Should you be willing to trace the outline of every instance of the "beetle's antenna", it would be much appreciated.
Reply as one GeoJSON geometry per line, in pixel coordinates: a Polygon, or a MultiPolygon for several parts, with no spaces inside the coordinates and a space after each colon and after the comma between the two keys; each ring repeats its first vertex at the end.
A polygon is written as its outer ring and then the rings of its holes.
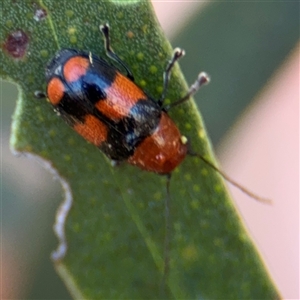
{"type": "Polygon", "coordinates": [[[200,88],[210,82],[210,78],[205,72],[201,72],[198,76],[197,80],[191,85],[186,95],[180,99],[170,104],[165,106],[164,108],[167,112],[170,108],[172,108],[185,102],[197,92],[200,88]]]}
{"type": "Polygon", "coordinates": [[[106,53],[110,58],[114,60],[122,66],[126,70],[127,76],[127,77],[133,81],[134,81],[134,77],[132,73],[125,63],[121,60],[121,59],[113,50],[110,45],[109,26],[107,22],[106,24],[102,25],[99,26],[100,31],[101,31],[104,37],[104,41],[106,53]]]}
{"type": "Polygon", "coordinates": [[[271,200],[257,195],[247,189],[243,186],[238,183],[229,177],[228,175],[218,168],[212,163],[201,155],[197,153],[195,153],[189,150],[188,153],[189,155],[200,158],[203,161],[209,166],[217,172],[227,181],[246,194],[250,197],[260,202],[268,204],[272,204],[272,202],[271,200]]]}

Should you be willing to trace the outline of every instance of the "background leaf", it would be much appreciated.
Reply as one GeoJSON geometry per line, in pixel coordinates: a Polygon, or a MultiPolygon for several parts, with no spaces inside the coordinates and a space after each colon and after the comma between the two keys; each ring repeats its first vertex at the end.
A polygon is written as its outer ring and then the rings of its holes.
{"type": "MultiPolygon", "coordinates": [[[[33,147],[35,152],[52,161],[59,167],[60,174],[67,178],[73,174],[71,182],[75,198],[75,202],[68,225],[68,238],[73,254],[69,253],[65,265],[74,273],[83,293],[88,297],[100,296],[100,292],[106,297],[139,297],[147,295],[152,296],[159,283],[161,263],[164,219],[163,215],[165,192],[164,179],[152,174],[147,174],[125,165],[114,171],[98,151],[83,141],[64,125],[62,121],[57,119],[49,106],[32,98],[32,92],[44,85],[43,70],[45,63],[57,49],[53,32],[58,32],[57,40],[60,47],[68,46],[75,42],[74,47],[90,49],[95,53],[103,54],[103,46],[97,27],[99,20],[96,15],[106,16],[100,23],[108,20],[113,30],[112,37],[114,49],[131,65],[140,85],[144,86],[153,96],[158,96],[161,88],[161,74],[166,60],[170,54],[168,44],[162,51],[159,39],[152,41],[158,30],[152,28],[153,24],[145,17],[147,26],[136,40],[144,39],[142,44],[136,44],[126,38],[125,14],[131,31],[138,35],[133,29],[141,28],[141,24],[134,24],[122,6],[123,13],[107,10],[101,7],[101,14],[89,7],[86,19],[82,13],[76,15],[76,4],[70,7],[66,5],[58,11],[50,7],[57,2],[44,3],[46,8],[55,11],[54,24],[57,29],[52,32],[47,24],[32,27],[17,20],[13,22],[17,28],[33,28],[38,32],[31,32],[31,36],[39,38],[40,46],[30,49],[30,54],[35,60],[16,63],[15,70],[9,70],[11,63],[4,70],[5,74],[17,81],[30,101],[23,103],[21,108],[25,113],[16,125],[17,132],[23,131],[15,142],[15,147],[28,151],[33,147]],[[137,271],[125,276],[122,270],[136,269],[136,261],[140,261],[137,271]],[[153,240],[157,250],[145,243],[148,239],[153,240]],[[96,278],[101,278],[101,291],[96,278]],[[151,39],[151,50],[149,54],[149,43],[147,39],[151,39]],[[89,266],[100,266],[95,270],[91,270],[89,266]],[[143,219],[142,229],[137,225],[143,219]],[[95,25],[94,31],[90,30],[91,24],[95,25]],[[148,280],[144,281],[144,273],[148,276],[148,280]],[[86,25],[87,30],[82,29],[82,24],[86,25]],[[89,278],[94,278],[96,282],[90,282],[89,278]],[[94,22],[91,15],[95,11],[94,22]],[[61,145],[62,149],[58,149],[56,145],[61,145]],[[163,53],[160,58],[156,53],[163,53]],[[132,294],[134,289],[138,295],[132,294]],[[147,188],[147,198],[144,192],[147,188]],[[80,41],[83,37],[87,41],[80,41]],[[136,63],[140,59],[142,63],[136,63]]],[[[268,284],[264,279],[258,283],[257,274],[261,272],[260,263],[250,254],[253,250],[247,239],[236,225],[231,205],[221,201],[222,195],[211,198],[212,190],[220,185],[219,179],[204,166],[195,171],[194,161],[188,158],[172,180],[172,215],[174,223],[176,245],[172,254],[176,271],[171,279],[171,291],[175,297],[181,296],[176,289],[176,283],[189,297],[200,293],[205,297],[213,298],[226,294],[230,297],[247,296],[253,279],[256,290],[251,292],[251,297],[269,292],[268,284]],[[255,270],[253,274],[244,274],[245,267],[255,270]],[[226,274],[231,279],[224,282],[221,274],[226,274]],[[201,192],[200,202],[196,199],[201,192]]],[[[191,136],[196,148],[205,152],[206,144],[196,140],[196,129],[199,124],[194,112],[184,115],[180,109],[171,115],[181,124],[182,132],[191,136]]],[[[186,88],[175,76],[169,98],[173,100],[186,88]]],[[[21,11],[30,21],[32,6],[24,5],[21,11]]],[[[78,9],[82,12],[82,6],[78,3],[78,9]]]]}

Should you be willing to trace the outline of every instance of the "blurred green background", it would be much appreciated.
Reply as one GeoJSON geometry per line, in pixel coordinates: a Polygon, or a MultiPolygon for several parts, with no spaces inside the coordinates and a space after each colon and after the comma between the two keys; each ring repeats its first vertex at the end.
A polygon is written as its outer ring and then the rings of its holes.
{"type": "MultiPolygon", "coordinates": [[[[187,18],[188,22],[174,35],[171,41],[173,46],[180,46],[186,50],[186,55],[180,64],[188,82],[192,84],[200,70],[208,72],[212,78],[211,84],[196,95],[196,99],[213,143],[216,147],[229,128],[268,81],[272,75],[287,57],[299,40],[299,2],[265,2],[241,3],[223,2],[208,4],[191,16],[174,16],[174,18],[187,18]]],[[[26,299],[69,299],[70,297],[54,270],[49,257],[51,252],[57,245],[52,229],[56,209],[60,203],[63,193],[59,183],[38,164],[23,158],[16,158],[9,151],[9,135],[11,119],[17,98],[17,88],[10,83],[1,82],[2,153],[2,227],[3,257],[8,257],[3,262],[3,267],[8,268],[16,262],[19,266],[19,275],[21,279],[19,298],[26,299]],[[9,261],[10,253],[17,261],[9,261]]]]}

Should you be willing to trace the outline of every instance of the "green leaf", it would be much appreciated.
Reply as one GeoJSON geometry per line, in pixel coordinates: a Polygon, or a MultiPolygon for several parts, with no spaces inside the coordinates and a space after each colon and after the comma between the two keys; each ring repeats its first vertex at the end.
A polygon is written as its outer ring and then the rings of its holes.
{"type": "MultiPolygon", "coordinates": [[[[48,162],[48,167],[56,170],[61,178],[69,200],[74,200],[65,228],[68,248],[65,258],[54,263],[56,268],[74,297],[87,299],[148,298],[152,299],[162,297],[161,288],[164,261],[163,256],[165,232],[165,218],[166,178],[142,171],[126,164],[113,168],[103,154],[80,137],[61,120],[46,101],[35,99],[34,92],[45,88],[44,70],[47,62],[59,48],[70,47],[88,50],[105,57],[102,38],[98,29],[99,25],[106,22],[110,23],[112,47],[132,69],[137,83],[157,99],[162,91],[162,73],[172,52],[171,46],[162,34],[148,2],[90,1],[50,1],[25,2],[6,1],[2,4],[1,29],[1,76],[16,83],[19,89],[19,97],[13,123],[11,143],[15,151],[37,155],[48,162]]],[[[240,222],[220,176],[198,159],[188,157],[173,174],[171,184],[171,218],[172,224],[171,247],[171,266],[168,282],[167,298],[190,298],[273,299],[279,297],[253,245],[240,222]]],[[[213,154],[198,112],[191,101],[173,110],[170,114],[181,130],[191,141],[194,150],[213,160],[213,154]]],[[[176,66],[172,76],[168,98],[171,102],[178,99],[188,88],[176,66]]]]}

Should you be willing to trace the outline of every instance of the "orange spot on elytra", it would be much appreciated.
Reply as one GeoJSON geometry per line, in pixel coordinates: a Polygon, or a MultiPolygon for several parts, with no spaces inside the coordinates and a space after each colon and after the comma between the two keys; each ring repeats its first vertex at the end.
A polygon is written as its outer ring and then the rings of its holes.
{"type": "Polygon", "coordinates": [[[108,98],[98,101],[95,106],[101,113],[105,115],[111,119],[115,120],[115,121],[127,116],[131,108],[136,104],[138,100],[147,98],[144,92],[138,87],[130,80],[126,77],[119,73],[117,73],[115,78],[113,82],[105,91],[108,98]]]}
{"type": "Polygon", "coordinates": [[[56,77],[55,77],[51,79],[52,80],[48,83],[47,90],[47,95],[52,105],[56,105],[59,104],[59,103],[63,97],[64,93],[64,85],[60,79],[56,77]]]}
{"type": "Polygon", "coordinates": [[[83,123],[78,123],[73,126],[74,130],[79,134],[85,139],[91,143],[99,147],[101,143],[106,140],[107,134],[107,127],[98,119],[95,116],[91,115],[86,115],[85,119],[83,123]]]}
{"type": "Polygon", "coordinates": [[[86,74],[87,69],[89,65],[89,60],[86,58],[78,56],[77,56],[69,59],[64,66],[63,72],[65,79],[69,82],[73,82],[77,80],[82,76],[86,74]]]}

